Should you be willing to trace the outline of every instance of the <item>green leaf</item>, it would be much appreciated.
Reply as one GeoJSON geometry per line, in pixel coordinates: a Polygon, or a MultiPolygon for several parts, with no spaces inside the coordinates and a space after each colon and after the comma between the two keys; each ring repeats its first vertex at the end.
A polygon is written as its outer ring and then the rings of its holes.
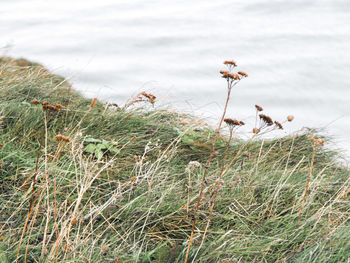
{"type": "Polygon", "coordinates": [[[107,149],[107,146],[103,144],[97,144],[96,147],[97,150],[100,150],[107,149]]]}
{"type": "Polygon", "coordinates": [[[186,135],[185,135],[181,138],[182,142],[189,144],[193,143],[195,141],[193,139],[186,135]]]}
{"type": "Polygon", "coordinates": [[[99,139],[91,138],[87,138],[83,141],[85,142],[96,143],[100,143],[103,142],[99,139]]]}
{"type": "Polygon", "coordinates": [[[93,153],[96,149],[96,145],[91,143],[89,144],[85,147],[85,151],[89,153],[93,153]]]}
{"type": "Polygon", "coordinates": [[[100,150],[96,150],[95,153],[95,155],[98,160],[102,158],[103,156],[103,152],[100,150]]]}

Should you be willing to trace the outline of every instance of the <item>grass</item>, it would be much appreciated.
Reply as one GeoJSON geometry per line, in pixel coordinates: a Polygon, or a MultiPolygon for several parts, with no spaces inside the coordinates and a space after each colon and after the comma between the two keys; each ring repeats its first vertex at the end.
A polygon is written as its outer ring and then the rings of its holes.
{"type": "Polygon", "coordinates": [[[216,185],[225,157],[230,161],[246,142],[234,137],[227,148],[228,138],[217,133],[202,121],[187,115],[146,106],[144,99],[137,98],[122,109],[100,102],[91,107],[91,100],[80,95],[62,77],[52,74],[40,65],[23,60],[0,58],[0,175],[0,262],[184,262],[193,226],[194,230],[187,262],[347,262],[350,257],[349,218],[350,198],[349,169],[339,162],[339,154],[324,147],[317,147],[307,136],[320,137],[315,131],[300,132],[280,138],[269,139],[259,136],[250,143],[222,176],[218,194],[210,190],[216,185]],[[61,104],[65,108],[58,111],[43,111],[41,104],[31,104],[34,99],[54,105],[61,104]],[[211,153],[213,138],[217,137],[209,169],[205,166],[211,153]],[[203,184],[203,194],[196,213],[193,212],[203,184]],[[68,136],[69,142],[55,140],[56,135],[68,136]],[[210,214],[210,222],[202,247],[201,242],[210,214]],[[207,170],[204,182],[203,170],[207,170]],[[215,196],[215,207],[211,210],[215,196]]]}

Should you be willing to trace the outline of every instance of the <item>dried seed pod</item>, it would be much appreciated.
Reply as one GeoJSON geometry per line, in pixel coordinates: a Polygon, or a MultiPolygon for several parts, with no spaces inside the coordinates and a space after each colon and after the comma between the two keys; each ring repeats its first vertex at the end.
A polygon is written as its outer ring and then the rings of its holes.
{"type": "Polygon", "coordinates": [[[64,106],[60,104],[55,104],[54,107],[56,111],[63,109],[64,109],[64,106]]]}
{"type": "Polygon", "coordinates": [[[287,119],[289,122],[293,121],[294,117],[295,116],[289,115],[287,118],[287,119]]]}
{"type": "Polygon", "coordinates": [[[263,111],[263,108],[261,106],[257,105],[255,105],[255,107],[257,110],[258,111],[263,111]]]}
{"type": "Polygon", "coordinates": [[[245,122],[241,121],[239,121],[239,125],[242,125],[240,126],[245,125],[245,122]]]}
{"type": "Polygon", "coordinates": [[[230,61],[224,61],[223,65],[224,64],[227,65],[231,65],[235,67],[237,66],[236,62],[232,60],[230,61]]]}
{"type": "Polygon", "coordinates": [[[272,120],[269,116],[262,114],[259,115],[260,119],[261,119],[269,126],[273,125],[273,121],[272,120]]]}
{"type": "Polygon", "coordinates": [[[97,102],[97,98],[94,98],[91,103],[90,107],[93,108],[97,102]]]}
{"type": "Polygon", "coordinates": [[[240,71],[237,72],[237,73],[242,76],[244,77],[248,77],[248,74],[244,72],[240,71]]]}
{"type": "Polygon", "coordinates": [[[30,102],[35,105],[41,104],[39,103],[41,102],[36,99],[35,99],[30,102]]]}
{"type": "Polygon", "coordinates": [[[229,74],[229,72],[224,70],[220,70],[220,74],[229,74]]]}
{"type": "Polygon", "coordinates": [[[55,140],[58,141],[62,140],[63,136],[64,135],[59,134],[55,136],[55,140]]]}
{"type": "Polygon", "coordinates": [[[277,121],[274,122],[276,126],[280,129],[283,129],[283,126],[281,125],[282,124],[277,121]]]}

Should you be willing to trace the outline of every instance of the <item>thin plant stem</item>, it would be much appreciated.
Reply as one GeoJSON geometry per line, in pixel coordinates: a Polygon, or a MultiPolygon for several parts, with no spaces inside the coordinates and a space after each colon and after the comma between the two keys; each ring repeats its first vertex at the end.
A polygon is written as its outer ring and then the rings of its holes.
{"type": "Polygon", "coordinates": [[[200,192],[195,207],[194,212],[194,216],[191,233],[187,249],[185,260],[184,262],[187,263],[190,249],[194,233],[197,218],[197,214],[200,203],[202,199],[203,192],[206,179],[207,171],[210,166],[214,151],[215,151],[215,144],[219,136],[220,131],[221,129],[222,123],[225,117],[232,87],[232,82],[228,78],[227,83],[228,87],[228,91],[225,105],[224,110],[217,129],[216,134],[212,142],[210,154],[207,162],[204,168],[204,171],[202,179],[200,192]]]}
{"type": "Polygon", "coordinates": [[[299,226],[301,217],[304,206],[304,202],[305,202],[311,179],[314,163],[316,150],[316,146],[314,144],[313,150],[313,154],[312,158],[311,165],[310,169],[307,183],[305,189],[304,195],[303,197],[301,206],[299,212],[298,221],[296,227],[297,229],[299,226]]]}

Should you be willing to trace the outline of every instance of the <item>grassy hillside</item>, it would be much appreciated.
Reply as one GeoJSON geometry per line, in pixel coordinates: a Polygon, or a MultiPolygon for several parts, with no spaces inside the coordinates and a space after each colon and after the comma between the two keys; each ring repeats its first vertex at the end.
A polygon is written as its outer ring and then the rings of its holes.
{"type": "Polygon", "coordinates": [[[179,113],[155,109],[148,105],[154,98],[141,95],[125,108],[93,101],[80,95],[62,77],[52,74],[40,65],[22,59],[0,58],[0,262],[55,262],[184,262],[194,218],[197,220],[187,262],[347,262],[350,257],[350,196],[349,169],[338,163],[337,154],[316,143],[309,137],[320,138],[310,131],[268,141],[260,134],[243,148],[247,141],[218,136],[210,167],[204,167],[210,155],[211,143],[216,135],[212,129],[196,118],[179,113]],[[196,214],[194,208],[199,197],[205,169],[207,174],[203,184],[203,196],[196,214]],[[241,149],[242,151],[219,180],[220,175],[241,149]]]}

